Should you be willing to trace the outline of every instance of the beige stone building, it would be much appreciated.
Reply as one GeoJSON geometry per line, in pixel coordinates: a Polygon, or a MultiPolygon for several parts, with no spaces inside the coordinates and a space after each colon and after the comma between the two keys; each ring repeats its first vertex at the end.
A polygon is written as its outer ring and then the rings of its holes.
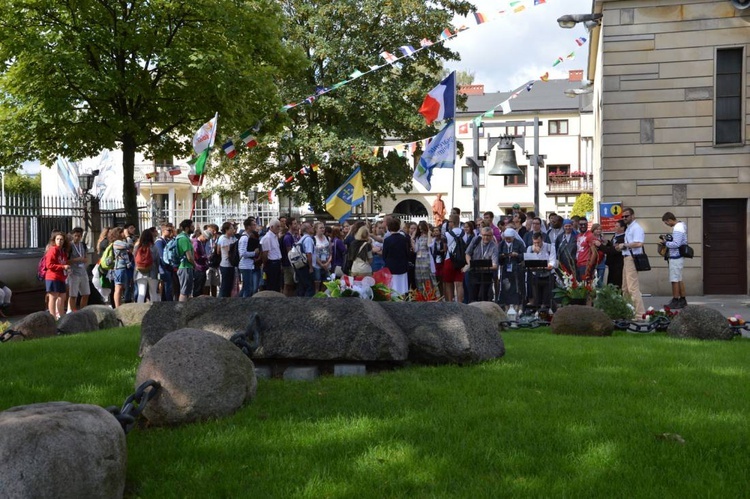
{"type": "Polygon", "coordinates": [[[748,93],[750,54],[750,9],[746,0],[593,0],[593,13],[603,13],[602,25],[592,31],[587,77],[595,82],[594,103],[596,134],[594,162],[602,180],[595,191],[596,201],[620,202],[635,209],[636,217],[646,230],[647,248],[654,270],[641,274],[641,291],[664,295],[670,294],[666,263],[655,253],[659,234],[671,232],[660,220],[665,211],[671,211],[687,224],[689,243],[695,250],[695,259],[686,261],[685,278],[688,294],[748,294],[749,252],[750,141],[748,93]]]}

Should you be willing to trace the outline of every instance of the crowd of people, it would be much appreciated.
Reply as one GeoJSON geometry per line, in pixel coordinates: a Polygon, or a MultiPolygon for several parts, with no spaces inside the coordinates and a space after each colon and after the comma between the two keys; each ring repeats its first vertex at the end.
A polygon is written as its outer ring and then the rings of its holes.
{"type": "MultiPolygon", "coordinates": [[[[634,223],[634,211],[627,207],[614,235],[605,239],[599,224],[588,225],[586,217],[564,218],[552,212],[546,220],[514,207],[513,214],[497,217],[490,211],[477,220],[460,221],[460,210],[455,207],[447,217],[441,205],[433,205],[434,223],[404,221],[390,214],[378,221],[360,221],[329,224],[282,217],[262,226],[251,216],[241,226],[232,221],[195,227],[193,220],[184,220],[176,227],[170,223],[150,228],[137,235],[133,224],[103,230],[96,245],[97,261],[90,279],[105,302],[117,307],[126,302],[184,301],[201,295],[250,297],[262,289],[281,292],[287,296],[314,296],[329,279],[346,275],[359,278],[387,269],[391,288],[402,295],[413,289],[451,302],[493,301],[514,312],[555,308],[553,292],[559,272],[568,273],[580,282],[590,282],[603,287],[606,267],[607,282],[618,286],[633,298],[637,311],[643,307],[632,257],[643,247],[643,230],[634,223]]],[[[87,305],[89,297],[88,249],[83,241],[83,229],[75,228],[69,235],[58,231],[52,234],[42,263],[47,295],[47,310],[57,318],[87,305]]],[[[676,256],[670,263],[670,277],[681,279],[674,284],[673,306],[678,309],[684,301],[684,289],[676,256]]],[[[667,212],[665,222],[679,234],[669,248],[683,243],[684,225],[667,212]]],[[[9,303],[11,292],[0,283],[0,305],[9,303]]]]}

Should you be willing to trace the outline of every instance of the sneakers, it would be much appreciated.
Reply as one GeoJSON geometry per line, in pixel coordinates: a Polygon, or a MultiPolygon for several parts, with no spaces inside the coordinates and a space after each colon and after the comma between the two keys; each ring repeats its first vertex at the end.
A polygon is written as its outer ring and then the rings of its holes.
{"type": "Polygon", "coordinates": [[[679,297],[678,304],[680,309],[685,307],[688,305],[685,297],[681,297],[680,299],[679,297]]]}
{"type": "Polygon", "coordinates": [[[676,309],[681,308],[680,305],[680,299],[675,298],[671,298],[673,299],[668,303],[663,306],[663,308],[676,309]]]}

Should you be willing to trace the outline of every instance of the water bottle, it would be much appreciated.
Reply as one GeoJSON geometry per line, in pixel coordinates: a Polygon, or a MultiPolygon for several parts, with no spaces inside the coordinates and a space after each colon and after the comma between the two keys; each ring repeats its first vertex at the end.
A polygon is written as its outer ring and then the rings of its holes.
{"type": "Polygon", "coordinates": [[[515,309],[513,306],[509,306],[509,308],[507,312],[507,316],[509,321],[516,321],[517,317],[517,314],[515,309]]]}

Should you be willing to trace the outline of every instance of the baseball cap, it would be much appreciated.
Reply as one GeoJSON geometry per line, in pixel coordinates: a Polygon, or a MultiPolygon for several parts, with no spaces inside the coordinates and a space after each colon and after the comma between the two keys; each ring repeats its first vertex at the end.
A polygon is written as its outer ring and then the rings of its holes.
{"type": "Polygon", "coordinates": [[[521,208],[520,204],[517,203],[512,205],[512,209],[519,209],[521,208]]]}

